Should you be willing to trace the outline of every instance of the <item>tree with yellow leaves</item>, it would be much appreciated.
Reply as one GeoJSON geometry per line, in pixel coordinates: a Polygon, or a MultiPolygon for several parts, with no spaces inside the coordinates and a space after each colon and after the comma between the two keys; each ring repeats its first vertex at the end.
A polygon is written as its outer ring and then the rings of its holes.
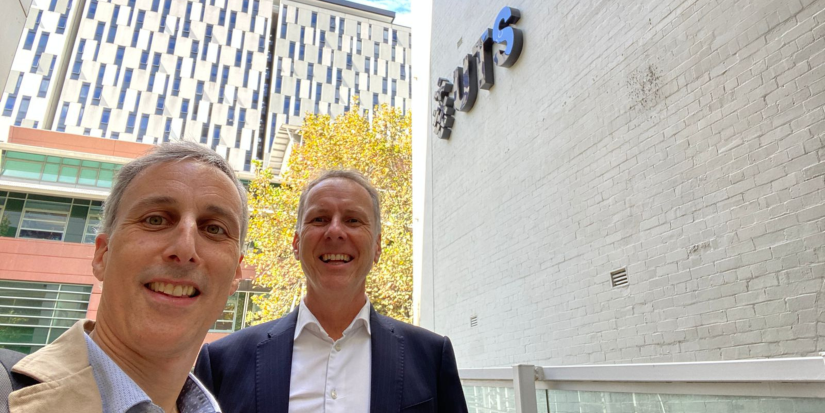
{"type": "Polygon", "coordinates": [[[378,312],[409,323],[412,313],[412,232],[411,117],[398,109],[383,105],[376,107],[371,122],[356,103],[350,111],[333,119],[328,115],[307,114],[300,132],[301,142],[294,145],[279,187],[271,185],[273,176],[270,169],[258,167],[256,177],[249,187],[249,204],[251,209],[249,239],[254,240],[254,247],[247,252],[245,261],[254,266],[259,274],[255,283],[270,289],[270,293],[253,298],[259,309],[252,317],[257,323],[279,318],[294,308],[305,292],[305,279],[299,263],[293,256],[292,244],[301,189],[322,171],[330,169],[354,169],[363,173],[379,191],[382,213],[382,256],[368,276],[366,287],[370,300],[378,312]]]}

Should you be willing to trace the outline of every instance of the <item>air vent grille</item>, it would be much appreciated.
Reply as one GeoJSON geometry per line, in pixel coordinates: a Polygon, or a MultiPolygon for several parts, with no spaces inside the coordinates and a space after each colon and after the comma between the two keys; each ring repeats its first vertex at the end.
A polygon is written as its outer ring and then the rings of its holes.
{"type": "Polygon", "coordinates": [[[618,270],[612,271],[610,274],[612,286],[616,287],[628,285],[628,281],[626,267],[618,270]]]}
{"type": "Polygon", "coordinates": [[[470,317],[470,327],[476,327],[478,324],[478,317],[474,315],[470,317]]]}

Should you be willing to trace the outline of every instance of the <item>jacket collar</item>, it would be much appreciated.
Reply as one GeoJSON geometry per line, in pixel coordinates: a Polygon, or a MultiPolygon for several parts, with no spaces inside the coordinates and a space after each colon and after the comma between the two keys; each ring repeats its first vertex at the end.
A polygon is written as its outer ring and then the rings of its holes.
{"type": "MultiPolygon", "coordinates": [[[[258,344],[256,358],[256,389],[257,411],[288,412],[290,383],[294,337],[298,315],[298,308],[274,323],[265,340],[258,344]]],[[[401,407],[403,387],[404,367],[404,338],[396,333],[392,319],[378,314],[370,304],[369,316],[371,333],[371,381],[370,412],[377,413],[399,411],[401,407]]]]}
{"type": "Polygon", "coordinates": [[[54,411],[55,405],[64,411],[102,412],[101,398],[89,363],[87,346],[84,334],[94,328],[94,321],[82,320],[76,323],[55,341],[34,353],[24,358],[13,367],[13,371],[30,377],[41,382],[14,392],[9,396],[10,412],[29,412],[36,413],[54,411]]]}

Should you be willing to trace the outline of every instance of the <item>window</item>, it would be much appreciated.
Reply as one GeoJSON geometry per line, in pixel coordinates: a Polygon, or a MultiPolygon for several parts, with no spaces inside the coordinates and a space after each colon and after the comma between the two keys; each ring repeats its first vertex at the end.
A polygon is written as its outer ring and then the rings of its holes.
{"type": "Polygon", "coordinates": [[[337,49],[338,51],[342,51],[343,37],[341,34],[339,34],[338,39],[337,45],[337,49]]]}
{"type": "Polygon", "coordinates": [[[375,43],[374,46],[374,58],[377,59],[379,58],[379,43],[375,43]]]}
{"type": "Polygon", "coordinates": [[[356,43],[356,53],[360,55],[362,52],[362,42],[359,38],[356,43]]]}
{"type": "Polygon", "coordinates": [[[393,61],[393,63],[396,59],[396,48],[394,47],[392,48],[391,49],[391,61],[393,61]]]}
{"type": "Polygon", "coordinates": [[[149,115],[142,115],[138,135],[141,140],[145,136],[147,132],[148,126],[149,115]]]}
{"type": "Polygon", "coordinates": [[[401,65],[400,68],[400,79],[402,80],[406,80],[406,65],[401,65]]]}
{"type": "Polygon", "coordinates": [[[340,88],[342,85],[342,69],[337,69],[336,72],[337,77],[336,84],[337,88],[340,88]]]}
{"type": "Polygon", "coordinates": [[[99,206],[91,206],[89,209],[86,220],[86,224],[84,230],[84,235],[81,243],[94,243],[98,230],[100,226],[102,214],[102,208],[99,206]]]}
{"type": "Polygon", "coordinates": [[[388,43],[388,28],[384,28],[383,31],[383,41],[384,43],[388,43]]]}
{"type": "Polygon", "coordinates": [[[330,17],[329,30],[332,32],[334,32],[336,27],[335,22],[335,17],[331,16],[330,17]]]}
{"type": "Polygon", "coordinates": [[[157,102],[155,114],[158,115],[162,115],[163,113],[165,98],[164,96],[159,96],[157,102]]]}
{"type": "Polygon", "coordinates": [[[63,106],[62,106],[57,129],[58,132],[65,132],[65,125],[67,114],[69,108],[69,104],[68,102],[64,102],[63,106]]]}
{"type": "Polygon", "coordinates": [[[96,9],[97,9],[98,1],[96,0],[92,0],[89,6],[87,16],[88,19],[92,19],[95,17],[96,9]]]}
{"type": "Polygon", "coordinates": [[[107,37],[107,42],[109,43],[113,43],[115,39],[118,26],[116,24],[112,23],[109,30],[107,37]]]}
{"type": "Polygon", "coordinates": [[[165,125],[164,130],[163,142],[169,142],[170,135],[171,131],[171,122],[172,122],[171,118],[168,118],[165,125]]]}
{"type": "Polygon", "coordinates": [[[361,22],[357,22],[357,37],[361,38],[361,22]]]}
{"type": "Polygon", "coordinates": [[[183,99],[181,106],[181,111],[180,118],[185,120],[187,118],[189,109],[189,100],[187,99],[183,99]]]}
{"type": "Polygon", "coordinates": [[[171,36],[168,43],[167,52],[169,54],[173,54],[174,52],[176,42],[176,38],[175,36],[171,36]]]}
{"type": "Polygon", "coordinates": [[[218,69],[217,64],[213,64],[211,69],[210,76],[210,82],[215,82],[217,78],[217,73],[218,69]]]}
{"type": "Polygon", "coordinates": [[[75,56],[75,60],[72,71],[71,79],[78,80],[81,71],[82,63],[81,57],[85,48],[85,39],[81,39],[75,56]]]}
{"type": "MultiPolygon", "coordinates": [[[[47,76],[41,80],[40,86],[38,92],[38,97],[42,98],[45,97],[48,89],[48,86],[50,82],[50,78],[47,76]]],[[[54,59],[53,58],[52,63],[53,64],[54,63],[54,59]]]]}
{"type": "Polygon", "coordinates": [[[218,25],[223,26],[224,26],[226,18],[226,13],[225,9],[221,8],[219,14],[219,20],[218,25]]]}
{"type": "Polygon", "coordinates": [[[152,0],[151,11],[156,12],[158,11],[159,5],[159,0],[152,0]]]}
{"type": "Polygon", "coordinates": [[[103,32],[105,28],[105,23],[103,22],[99,22],[97,26],[95,31],[94,40],[100,42],[102,39],[103,32]]]}
{"type": "Polygon", "coordinates": [[[58,20],[58,24],[56,29],[56,33],[59,34],[64,34],[67,22],[67,17],[66,13],[62,14],[61,14],[58,20]]]}
{"type": "Polygon", "coordinates": [[[252,301],[252,297],[256,295],[261,294],[253,291],[239,291],[229,297],[222,314],[211,328],[209,332],[219,332],[230,333],[249,326],[252,320],[247,318],[247,314],[258,310],[257,305],[252,301]]]}
{"type": "Polygon", "coordinates": [[[92,100],[92,105],[98,106],[100,103],[102,91],[102,86],[96,86],[93,93],[92,100]]]}
{"type": "Polygon", "coordinates": [[[92,285],[77,285],[35,282],[20,282],[2,280],[0,284],[0,302],[7,303],[0,308],[0,315],[7,324],[3,327],[5,338],[19,338],[12,343],[6,343],[3,347],[28,354],[36,351],[55,340],[78,320],[85,319],[92,289],[92,285]]]}
{"type": "Polygon", "coordinates": [[[387,94],[387,78],[382,78],[382,92],[383,94],[387,94]]]}
{"type": "Polygon", "coordinates": [[[378,94],[373,94],[373,107],[378,106],[378,94]]]}
{"type": "Polygon", "coordinates": [[[345,20],[344,18],[340,18],[340,20],[338,28],[338,33],[341,34],[343,33],[345,24],[345,20]]]}
{"type": "Polygon", "coordinates": [[[392,32],[392,44],[393,46],[397,46],[398,40],[398,34],[397,30],[393,29],[392,32]]]}
{"type": "Polygon", "coordinates": [[[25,40],[23,48],[26,50],[30,50],[32,49],[36,33],[36,30],[32,29],[33,30],[29,30],[26,36],[26,40],[25,40]]]}
{"type": "Polygon", "coordinates": [[[145,70],[147,68],[148,60],[149,55],[147,51],[143,51],[141,55],[139,66],[139,69],[145,70]]]}
{"type": "Polygon", "coordinates": [[[353,69],[352,68],[352,55],[351,53],[347,53],[347,59],[346,68],[349,70],[353,69]]]}
{"type": "Polygon", "coordinates": [[[300,79],[296,79],[295,93],[294,94],[296,98],[300,98],[301,96],[300,90],[301,88],[301,81],[300,79]]]}
{"type": "Polygon", "coordinates": [[[16,97],[13,95],[9,95],[7,99],[3,114],[3,116],[10,117],[13,111],[16,100],[16,97]]]}
{"type": "Polygon", "coordinates": [[[311,17],[311,27],[314,28],[316,27],[317,21],[317,12],[312,12],[311,17]]]}
{"type": "Polygon", "coordinates": [[[22,97],[15,122],[15,126],[20,126],[23,120],[26,116],[30,101],[30,97],[22,97]]]}
{"type": "Polygon", "coordinates": [[[285,114],[289,114],[289,110],[291,105],[291,101],[289,96],[287,96],[284,98],[284,102],[283,113],[285,114]]]}
{"type": "Polygon", "coordinates": [[[215,125],[213,129],[213,135],[211,147],[214,151],[220,142],[220,135],[221,129],[220,125],[215,125]]]}
{"type": "Polygon", "coordinates": [[[281,93],[282,79],[282,78],[279,74],[277,77],[276,75],[275,92],[276,93],[281,93]]]}
{"type": "Polygon", "coordinates": [[[130,113],[129,112],[127,119],[127,123],[125,131],[127,133],[133,133],[136,119],[136,116],[134,112],[130,113]]]}
{"type": "Polygon", "coordinates": [[[307,70],[307,76],[308,80],[312,81],[314,76],[314,64],[312,63],[308,63],[307,70]]]}
{"type": "Polygon", "coordinates": [[[100,129],[105,133],[107,129],[108,125],[110,119],[111,109],[104,109],[101,118],[100,125],[100,129]]]}
{"type": "Polygon", "coordinates": [[[242,12],[246,13],[248,12],[249,0],[243,0],[242,3],[242,12]]]}
{"type": "Polygon", "coordinates": [[[298,59],[300,60],[304,60],[305,52],[305,45],[303,44],[301,44],[299,48],[299,55],[298,59]]]}
{"type": "Polygon", "coordinates": [[[329,67],[327,69],[326,83],[332,84],[332,69],[333,68],[329,67]]]}
{"type": "Polygon", "coordinates": [[[227,120],[227,125],[229,126],[233,126],[234,124],[235,105],[229,107],[228,111],[227,120]]]}
{"type": "Polygon", "coordinates": [[[316,91],[315,98],[316,102],[321,100],[322,89],[322,85],[319,81],[317,84],[316,82],[316,86],[315,93],[316,91]]]}
{"type": "Polygon", "coordinates": [[[300,99],[296,97],[293,115],[296,116],[300,116],[300,99]]]}
{"type": "Polygon", "coordinates": [[[290,58],[294,58],[295,50],[295,42],[292,42],[292,40],[289,44],[289,48],[288,57],[290,58]]]}

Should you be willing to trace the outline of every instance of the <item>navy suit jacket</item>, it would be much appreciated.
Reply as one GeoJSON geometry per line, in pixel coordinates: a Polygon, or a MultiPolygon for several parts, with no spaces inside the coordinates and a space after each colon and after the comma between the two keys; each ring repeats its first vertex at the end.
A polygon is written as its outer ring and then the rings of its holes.
{"type": "MultiPolygon", "coordinates": [[[[371,343],[372,347],[370,413],[415,412],[461,413],[468,411],[459,378],[452,346],[448,338],[379,314],[371,307],[370,311],[371,343]]],[[[224,413],[288,413],[292,352],[298,311],[295,310],[283,318],[239,331],[217,341],[203,346],[195,367],[195,374],[216,397],[224,413]]]]}

